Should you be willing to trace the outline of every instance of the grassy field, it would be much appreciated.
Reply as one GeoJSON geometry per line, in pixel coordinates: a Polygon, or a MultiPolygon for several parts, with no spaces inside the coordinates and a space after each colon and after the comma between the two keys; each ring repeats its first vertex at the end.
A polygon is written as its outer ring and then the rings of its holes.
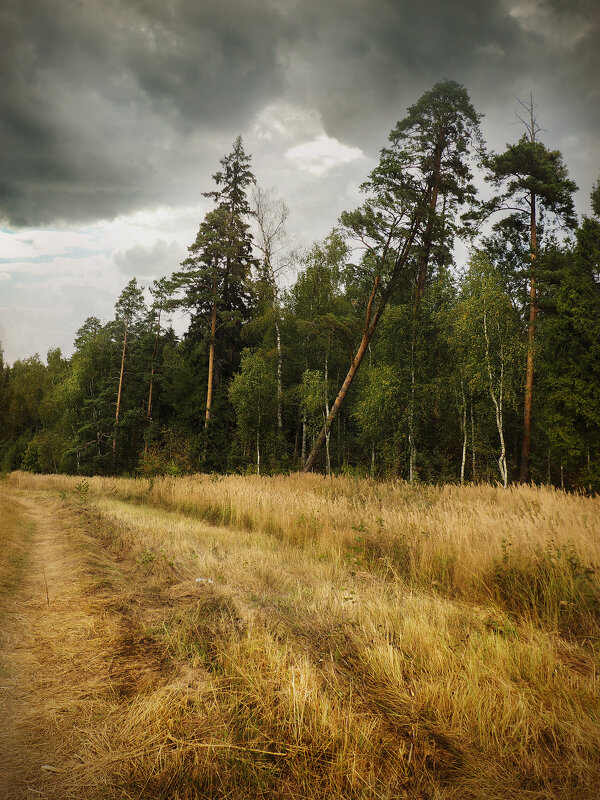
{"type": "Polygon", "coordinates": [[[134,665],[113,692],[97,702],[78,778],[79,796],[87,797],[85,787],[103,786],[98,796],[130,798],[427,798],[433,799],[600,798],[600,579],[600,500],[534,487],[448,486],[441,488],[305,475],[269,478],[201,476],[140,480],[38,476],[15,472],[0,485],[22,497],[56,500],[67,518],[78,520],[94,547],[111,558],[88,568],[88,595],[126,622],[129,630],[119,653],[134,665]]]}

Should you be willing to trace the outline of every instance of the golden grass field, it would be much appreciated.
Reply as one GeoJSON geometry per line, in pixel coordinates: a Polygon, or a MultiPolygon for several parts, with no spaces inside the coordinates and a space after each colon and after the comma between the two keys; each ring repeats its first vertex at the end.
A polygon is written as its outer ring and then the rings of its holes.
{"type": "MultiPolygon", "coordinates": [[[[82,565],[78,614],[85,610],[97,630],[98,663],[92,708],[78,698],[79,724],[56,728],[78,758],[60,768],[60,797],[99,798],[410,798],[435,799],[600,798],[600,698],[598,694],[600,615],[600,499],[566,494],[550,488],[473,486],[433,487],[309,475],[282,477],[200,476],[146,479],[82,478],[14,473],[0,484],[0,491],[53,517],[56,531],[63,525],[70,546],[64,557],[82,565]]],[[[13,513],[6,502],[0,514],[13,513]]]]}

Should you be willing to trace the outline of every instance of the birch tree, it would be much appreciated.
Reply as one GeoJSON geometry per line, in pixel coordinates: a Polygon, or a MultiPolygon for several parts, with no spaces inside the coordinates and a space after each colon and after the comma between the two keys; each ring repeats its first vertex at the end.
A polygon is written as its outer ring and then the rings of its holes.
{"type": "MultiPolygon", "coordinates": [[[[480,252],[471,257],[455,316],[455,336],[458,343],[459,368],[468,379],[472,391],[486,391],[491,402],[498,436],[499,448],[497,462],[502,485],[507,488],[509,480],[505,432],[506,412],[510,404],[514,404],[517,368],[520,351],[520,345],[518,313],[504,289],[502,279],[485,254],[480,252]]],[[[466,432],[466,399],[463,394],[462,418],[463,436],[466,432]]],[[[466,457],[466,441],[463,437],[462,472],[466,457]]]]}
{"type": "Polygon", "coordinates": [[[233,378],[229,386],[229,397],[236,411],[240,435],[244,443],[251,444],[254,439],[256,450],[256,473],[261,475],[261,449],[262,437],[269,427],[269,421],[273,416],[274,407],[276,403],[276,383],[271,366],[261,353],[246,351],[242,357],[241,370],[233,378]]]}
{"type": "Polygon", "coordinates": [[[279,434],[283,431],[282,397],[283,393],[283,357],[281,333],[281,311],[279,282],[284,271],[288,265],[285,255],[289,242],[286,226],[289,211],[284,201],[276,196],[273,190],[267,190],[254,183],[251,194],[251,213],[256,225],[255,246],[260,254],[259,277],[266,290],[267,300],[272,312],[276,338],[277,356],[277,421],[279,434]]]}

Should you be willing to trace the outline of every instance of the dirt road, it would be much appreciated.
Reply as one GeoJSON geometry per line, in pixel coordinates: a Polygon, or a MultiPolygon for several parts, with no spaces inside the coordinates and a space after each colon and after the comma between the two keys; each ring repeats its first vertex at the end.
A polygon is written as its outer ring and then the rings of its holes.
{"type": "Polygon", "coordinates": [[[4,517],[8,519],[4,555],[10,566],[0,597],[1,630],[0,705],[3,722],[0,732],[0,796],[7,798],[52,797],[66,796],[65,778],[76,765],[81,744],[78,726],[91,716],[96,699],[108,688],[108,673],[105,655],[107,630],[100,617],[94,614],[85,596],[89,584],[70,519],[56,502],[46,499],[6,494],[2,499],[4,517]]]}
{"type": "Polygon", "coordinates": [[[93,764],[94,738],[107,728],[107,720],[134,692],[139,683],[147,684],[160,675],[160,657],[149,648],[142,648],[132,619],[121,611],[128,604],[118,602],[126,593],[127,572],[91,532],[87,515],[47,496],[4,492],[0,498],[0,690],[0,797],[6,800],[29,798],[49,798],[129,796],[106,784],[109,770],[103,772],[101,763],[93,764]]]}

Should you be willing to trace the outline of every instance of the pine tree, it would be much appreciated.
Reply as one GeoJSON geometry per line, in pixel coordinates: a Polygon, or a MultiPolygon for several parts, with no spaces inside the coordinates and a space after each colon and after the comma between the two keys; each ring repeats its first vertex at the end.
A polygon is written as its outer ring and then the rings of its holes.
{"type": "Polygon", "coordinates": [[[521,482],[529,481],[529,466],[531,446],[534,374],[535,370],[534,356],[536,324],[539,309],[538,242],[538,225],[540,212],[552,215],[565,226],[573,228],[576,224],[572,196],[578,186],[568,178],[568,174],[559,151],[550,151],[537,139],[540,131],[534,113],[533,97],[528,104],[522,104],[529,114],[523,121],[527,130],[516,145],[508,145],[504,153],[489,157],[486,162],[490,172],[488,179],[494,186],[503,190],[487,207],[488,212],[503,210],[510,211],[509,217],[498,224],[506,231],[528,235],[529,269],[528,340],[523,415],[523,428],[520,477],[521,482]],[[523,216],[529,225],[524,229],[523,216]]]}
{"type": "Polygon", "coordinates": [[[114,465],[116,464],[117,444],[117,434],[120,418],[122,393],[128,342],[131,327],[142,315],[145,310],[145,305],[142,292],[143,287],[138,286],[136,278],[133,278],[123,290],[115,306],[117,324],[122,325],[122,353],[116,404],[115,421],[115,426],[112,444],[114,465]]]}
{"type": "Polygon", "coordinates": [[[363,187],[370,197],[359,210],[342,214],[341,221],[348,236],[362,244],[367,252],[365,262],[371,270],[371,292],[366,304],[363,335],[347,375],[324,426],[303,470],[310,470],[355,376],[388,301],[396,289],[401,276],[416,267],[414,295],[415,321],[417,317],[427,278],[431,255],[435,247],[442,262],[451,247],[454,232],[458,229],[457,211],[475,197],[468,163],[480,144],[479,119],[470,102],[465,88],[453,81],[444,81],[437,84],[409,109],[407,115],[390,134],[390,146],[382,151],[380,161],[363,187]]]}
{"type": "Polygon", "coordinates": [[[457,232],[464,232],[468,213],[460,220],[458,210],[465,211],[475,203],[476,192],[471,167],[482,156],[483,146],[479,124],[482,116],[474,110],[465,87],[452,80],[445,80],[438,83],[409,108],[406,117],[397,124],[390,134],[390,144],[382,153],[382,166],[389,167],[395,172],[400,169],[410,171],[415,177],[421,198],[423,222],[420,234],[415,287],[415,303],[416,315],[423,297],[433,255],[438,265],[447,263],[457,232]]]}
{"type": "Polygon", "coordinates": [[[561,281],[554,294],[555,312],[547,317],[540,332],[540,353],[539,357],[540,393],[544,401],[540,411],[543,430],[548,447],[548,469],[557,458],[561,485],[596,491],[600,490],[600,184],[596,184],[592,193],[592,217],[585,216],[577,231],[575,245],[564,248],[557,256],[563,263],[561,281]]]}

